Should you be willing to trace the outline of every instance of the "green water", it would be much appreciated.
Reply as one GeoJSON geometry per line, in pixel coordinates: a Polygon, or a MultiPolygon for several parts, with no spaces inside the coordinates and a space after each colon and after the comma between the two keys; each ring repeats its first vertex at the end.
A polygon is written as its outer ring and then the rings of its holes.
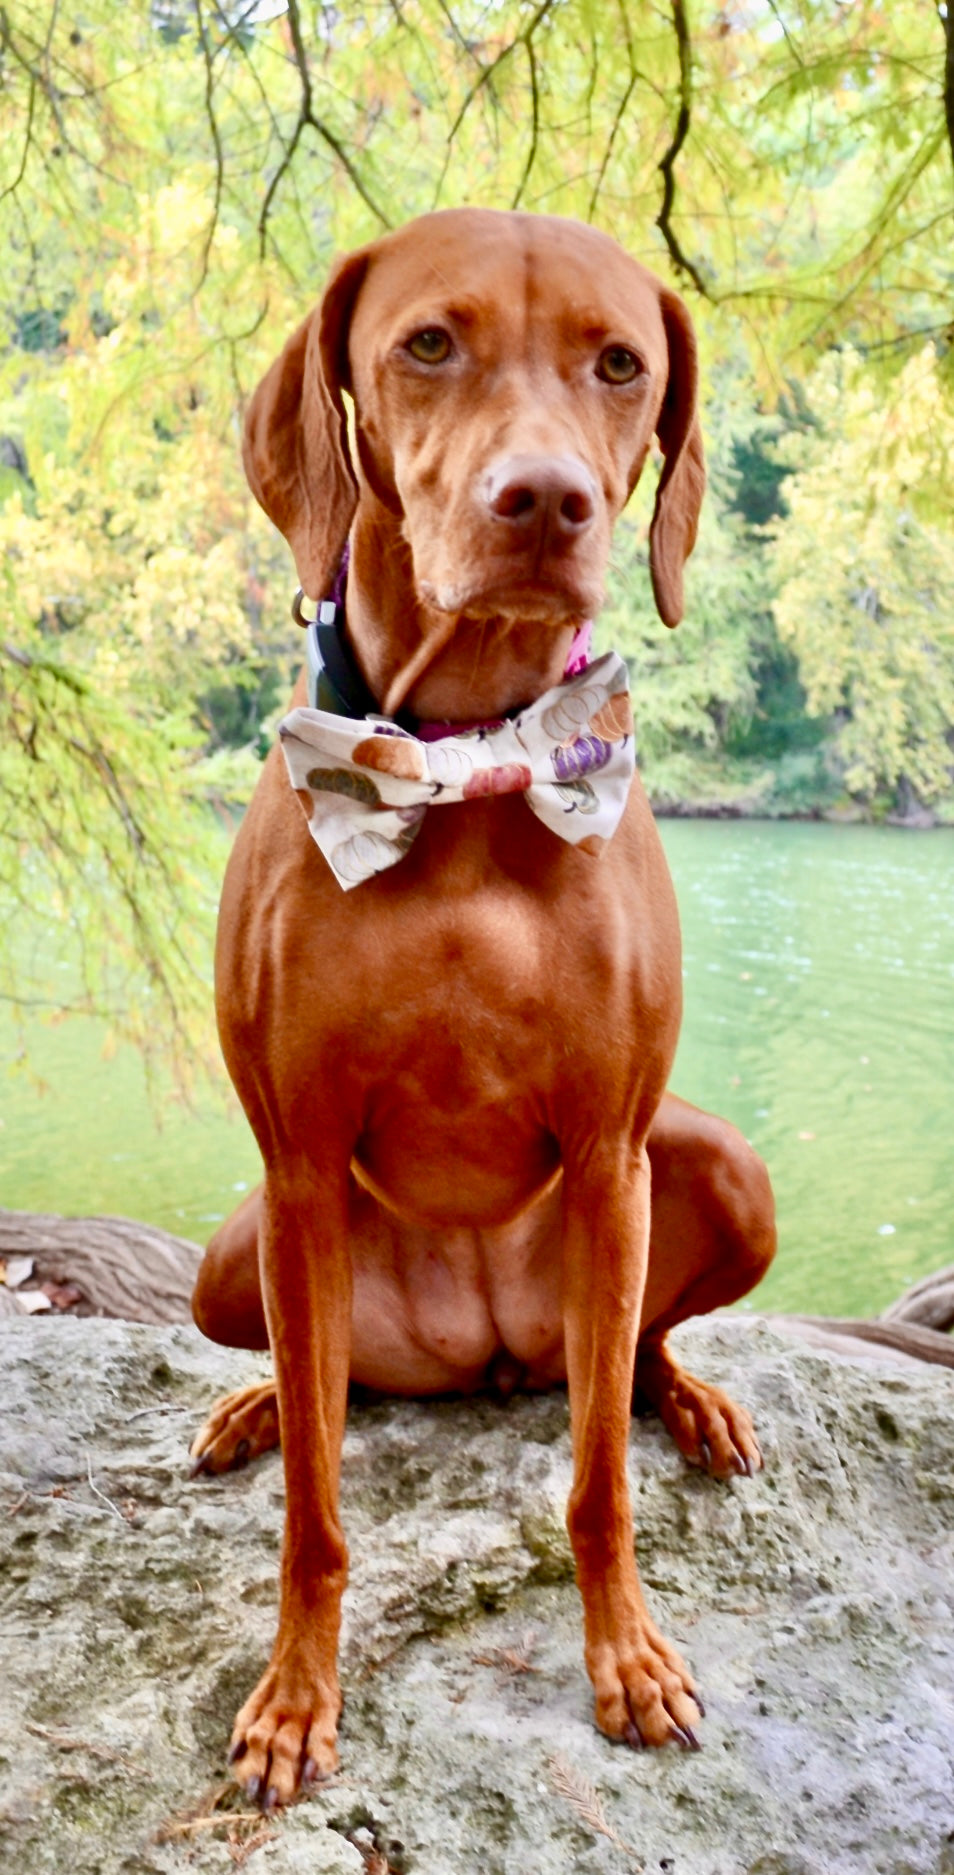
{"type": "MultiPolygon", "coordinates": [[[[954,1260],[954,833],[916,834],[887,829],[760,823],[668,822],[661,827],[680,901],[684,938],[686,1011],[673,1085],[687,1098],[732,1117],[769,1162],[778,1201],[781,1243],[777,1264],[757,1295],[757,1306],[835,1314],[876,1312],[918,1276],[954,1260]]],[[[157,1129],[138,1062],[130,1051],[102,1060],[102,1031],[78,1020],[52,1027],[36,1022],[29,1035],[31,1067],[46,1089],[17,1072],[0,1077],[0,1202],[9,1207],[70,1213],[124,1212],[203,1242],[258,1175],[258,1155],[242,1118],[209,1103],[196,1115],[168,1108],[157,1129]]]]}

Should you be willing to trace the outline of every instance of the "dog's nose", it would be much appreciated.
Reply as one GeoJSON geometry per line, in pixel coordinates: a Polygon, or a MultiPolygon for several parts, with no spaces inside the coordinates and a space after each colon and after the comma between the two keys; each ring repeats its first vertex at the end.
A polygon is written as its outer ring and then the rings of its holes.
{"type": "Polygon", "coordinates": [[[596,485],[587,467],[575,457],[523,455],[504,458],[490,470],[485,487],[485,500],[494,518],[522,532],[540,529],[566,539],[576,537],[592,524],[596,513],[596,485]]]}

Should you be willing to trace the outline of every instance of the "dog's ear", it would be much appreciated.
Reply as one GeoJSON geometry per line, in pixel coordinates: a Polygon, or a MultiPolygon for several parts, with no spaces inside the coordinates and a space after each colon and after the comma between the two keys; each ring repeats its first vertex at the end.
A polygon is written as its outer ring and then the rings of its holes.
{"type": "Polygon", "coordinates": [[[248,483],[261,506],[289,543],[304,594],[319,600],[329,589],[346,541],[357,503],[357,487],[351,462],[342,389],[349,389],[348,334],[353,308],[369,262],[367,248],[344,258],[334,269],[320,305],[295,332],[254,393],[245,419],[243,458],[248,483]]]}
{"type": "Polygon", "coordinates": [[[683,613],[683,569],[695,543],[706,477],[698,407],[698,368],[696,342],[689,315],[680,298],[667,289],[662,289],[660,299],[669,352],[669,380],[656,428],[665,461],[658,485],[650,535],[650,569],[656,608],[667,627],[678,625],[683,613]]]}

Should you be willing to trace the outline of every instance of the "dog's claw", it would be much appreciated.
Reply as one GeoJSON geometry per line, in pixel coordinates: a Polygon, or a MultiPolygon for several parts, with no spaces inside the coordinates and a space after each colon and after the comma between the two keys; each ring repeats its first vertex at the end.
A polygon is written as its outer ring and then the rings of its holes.
{"type": "Polygon", "coordinates": [[[321,1768],[313,1757],[309,1756],[305,1761],[301,1776],[302,1788],[314,1788],[330,1781],[335,1774],[331,1771],[321,1768]]]}
{"type": "Polygon", "coordinates": [[[694,1691],[692,1696],[697,1707],[701,1718],[705,1720],[706,1714],[706,1709],[702,1698],[698,1692],[694,1691]]]}
{"type": "Polygon", "coordinates": [[[207,1455],[201,1454],[194,1459],[189,1469],[188,1476],[191,1480],[209,1471],[207,1455]]]}
{"type": "Polygon", "coordinates": [[[712,1455],[710,1445],[706,1439],[700,1440],[700,1451],[703,1464],[707,1469],[711,1467],[712,1455]]]}
{"type": "Polygon", "coordinates": [[[645,1748],[645,1743],[638,1728],[633,1722],[628,1722],[624,1734],[624,1742],[633,1749],[641,1751],[645,1748]]]}
{"type": "Polygon", "coordinates": [[[253,1804],[257,1803],[262,1785],[262,1778],[255,1773],[244,1787],[245,1793],[249,1801],[253,1804]]]}
{"type": "Polygon", "coordinates": [[[250,1444],[248,1438],[243,1438],[237,1444],[232,1462],[232,1469],[240,1469],[248,1464],[250,1452],[250,1444]]]}
{"type": "Polygon", "coordinates": [[[247,1741],[243,1738],[239,1738],[230,1747],[227,1758],[227,1763],[230,1765],[236,1762],[244,1756],[247,1750],[247,1741]]]}
{"type": "Polygon", "coordinates": [[[691,1728],[687,1726],[679,1725],[673,1720],[674,1735],[688,1750],[697,1751],[702,1749],[701,1743],[691,1728]]]}
{"type": "Polygon", "coordinates": [[[279,1792],[275,1786],[270,1786],[267,1790],[260,1806],[262,1813],[267,1816],[274,1814],[280,1806],[279,1792]]]}

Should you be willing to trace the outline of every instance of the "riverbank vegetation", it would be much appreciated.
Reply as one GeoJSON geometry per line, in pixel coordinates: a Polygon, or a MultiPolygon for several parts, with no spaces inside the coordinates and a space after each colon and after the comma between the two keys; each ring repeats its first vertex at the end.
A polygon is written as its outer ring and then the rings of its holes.
{"type": "Polygon", "coordinates": [[[954,573],[949,513],[954,461],[954,33],[948,4],[756,0],[737,6],[639,0],[398,0],[305,6],[304,0],[130,0],[9,0],[0,13],[0,207],[5,263],[0,289],[0,540],[5,618],[0,636],[0,916],[0,996],[103,1011],[145,1050],[173,1036],[185,1077],[207,1039],[210,843],[249,793],[301,649],[287,610],[294,579],[287,554],[247,495],[237,458],[243,406],[263,367],[317,293],[332,256],[423,210],[467,200],[595,219],[683,292],[699,330],[711,488],[680,631],[667,635],[653,612],[646,570],[646,496],[621,526],[602,632],[632,663],[643,772],[661,809],[954,821],[954,573]],[[67,931],[59,987],[31,970],[32,932],[48,928],[51,906],[67,931]]]}

